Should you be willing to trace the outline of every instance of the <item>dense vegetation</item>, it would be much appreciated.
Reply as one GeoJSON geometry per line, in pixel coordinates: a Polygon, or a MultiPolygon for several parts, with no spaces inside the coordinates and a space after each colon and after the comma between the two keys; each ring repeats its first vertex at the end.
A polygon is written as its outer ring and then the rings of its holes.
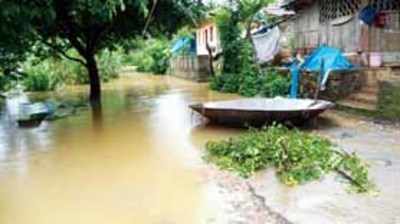
{"type": "Polygon", "coordinates": [[[90,85],[90,98],[92,102],[99,102],[101,94],[99,69],[97,57],[104,49],[111,49],[127,39],[142,37],[156,36],[160,34],[171,35],[181,26],[187,24],[192,24],[202,13],[201,1],[185,0],[167,0],[159,1],[137,0],[50,0],[23,0],[19,1],[5,0],[0,2],[0,65],[6,73],[16,64],[32,54],[42,57],[53,57],[55,54],[59,56],[81,64],[88,71],[86,72],[90,85]],[[77,55],[68,54],[72,48],[77,55]]]}
{"type": "MultiPolygon", "coordinates": [[[[32,55],[18,65],[19,72],[6,75],[0,75],[0,90],[5,91],[9,90],[19,84],[23,86],[26,91],[52,91],[60,88],[65,85],[84,84],[88,84],[89,81],[85,67],[78,63],[68,60],[63,60],[58,57],[43,58],[32,55]]],[[[103,82],[107,82],[111,79],[118,77],[118,70],[123,65],[125,56],[120,48],[114,51],[104,50],[98,54],[97,58],[99,66],[100,77],[103,82]]],[[[71,50],[69,54],[76,54],[71,50]]]]}
{"type": "Polygon", "coordinates": [[[147,72],[157,74],[165,74],[169,66],[170,52],[169,53],[170,46],[170,42],[168,39],[160,37],[162,38],[156,38],[145,40],[137,40],[136,47],[129,55],[127,59],[130,64],[137,66],[137,70],[141,72],[147,72]]]}
{"type": "Polygon", "coordinates": [[[232,93],[238,93],[244,96],[252,97],[253,96],[273,97],[280,96],[284,96],[288,95],[290,84],[290,79],[280,74],[276,71],[272,70],[267,70],[260,73],[255,73],[233,74],[223,74],[213,77],[210,83],[210,88],[214,90],[223,92],[232,93]]]}
{"type": "Polygon", "coordinates": [[[222,54],[223,64],[221,72],[211,79],[210,86],[213,90],[232,93],[238,93],[245,96],[254,96],[259,95],[268,97],[283,96],[287,95],[289,90],[290,82],[289,78],[283,76],[272,70],[263,71],[258,64],[255,57],[255,52],[250,33],[250,26],[253,21],[255,15],[261,7],[271,2],[268,0],[246,1],[237,1],[238,7],[234,8],[223,8],[217,13],[216,20],[220,36],[221,46],[223,50],[222,54]],[[246,31],[246,37],[242,37],[243,31],[246,31]]]}
{"type": "Polygon", "coordinates": [[[285,184],[289,186],[293,186],[320,179],[325,175],[331,172],[337,172],[347,179],[355,191],[360,192],[367,192],[373,189],[373,185],[369,179],[367,165],[355,154],[349,154],[343,151],[336,150],[330,141],[321,137],[294,130],[290,130],[282,125],[275,125],[261,130],[251,130],[247,133],[236,138],[232,138],[228,140],[216,142],[208,142],[206,146],[207,149],[205,157],[206,160],[214,163],[221,168],[239,173],[242,177],[248,177],[256,171],[267,168],[274,167],[280,180],[285,184]]]}

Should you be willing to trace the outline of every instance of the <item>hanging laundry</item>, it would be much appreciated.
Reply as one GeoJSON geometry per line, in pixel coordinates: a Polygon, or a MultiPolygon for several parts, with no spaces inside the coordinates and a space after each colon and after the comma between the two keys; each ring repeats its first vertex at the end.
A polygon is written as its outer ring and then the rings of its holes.
{"type": "Polygon", "coordinates": [[[280,48],[279,43],[280,43],[281,33],[278,27],[276,25],[275,27],[271,29],[265,33],[254,35],[252,37],[255,47],[257,58],[259,62],[260,63],[264,63],[272,60],[279,52],[280,48]]]}

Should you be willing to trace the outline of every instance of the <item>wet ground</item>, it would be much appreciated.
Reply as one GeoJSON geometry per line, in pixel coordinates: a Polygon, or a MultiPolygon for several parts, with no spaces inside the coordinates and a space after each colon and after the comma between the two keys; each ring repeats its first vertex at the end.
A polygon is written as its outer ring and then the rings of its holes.
{"type": "Polygon", "coordinates": [[[259,173],[256,177],[251,180],[251,185],[255,188],[255,192],[266,199],[266,204],[292,222],[305,224],[312,223],[334,224],[338,223],[369,224],[400,224],[400,193],[399,189],[400,179],[400,130],[398,126],[392,125],[382,125],[339,112],[331,112],[323,115],[317,128],[314,132],[329,138],[341,148],[349,152],[355,152],[368,162],[370,166],[370,175],[379,190],[378,195],[370,195],[349,193],[344,180],[337,176],[332,175],[325,178],[320,182],[315,182],[294,188],[289,188],[279,184],[273,172],[269,171],[259,173]]]}
{"type": "MultiPolygon", "coordinates": [[[[187,107],[189,103],[236,98],[236,96],[210,92],[205,84],[197,84],[170,77],[141,76],[137,75],[122,78],[105,86],[102,110],[81,109],[77,115],[53,122],[45,123],[34,129],[17,129],[6,107],[2,109],[0,120],[0,224],[18,224],[111,223],[115,224],[136,223],[166,224],[175,223],[368,223],[398,223],[396,215],[400,209],[398,185],[400,178],[400,134],[398,129],[377,125],[336,113],[329,113],[321,123],[317,132],[331,138],[345,149],[358,152],[371,162],[372,175],[381,192],[377,197],[349,194],[342,183],[333,177],[293,189],[282,186],[270,171],[259,173],[255,178],[244,180],[228,173],[220,171],[200,160],[204,144],[209,140],[223,139],[240,134],[243,130],[232,129],[205,125],[203,120],[191,112],[187,107]]],[[[58,98],[76,100],[84,99],[88,89],[75,87],[57,94],[58,98]]],[[[43,97],[56,97],[46,93],[43,97]]]]}

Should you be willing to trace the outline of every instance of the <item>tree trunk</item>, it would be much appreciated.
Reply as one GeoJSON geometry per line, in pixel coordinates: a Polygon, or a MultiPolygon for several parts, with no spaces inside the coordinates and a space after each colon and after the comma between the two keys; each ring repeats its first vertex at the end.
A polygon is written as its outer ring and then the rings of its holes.
{"type": "Polygon", "coordinates": [[[208,54],[209,69],[211,76],[213,76],[214,78],[215,74],[213,62],[214,60],[212,50],[208,42],[206,42],[206,47],[208,54]]]}
{"type": "Polygon", "coordinates": [[[96,60],[94,55],[90,55],[85,58],[87,63],[86,65],[87,71],[88,69],[90,88],[90,102],[93,104],[100,104],[101,102],[101,86],[99,73],[96,60]]]}

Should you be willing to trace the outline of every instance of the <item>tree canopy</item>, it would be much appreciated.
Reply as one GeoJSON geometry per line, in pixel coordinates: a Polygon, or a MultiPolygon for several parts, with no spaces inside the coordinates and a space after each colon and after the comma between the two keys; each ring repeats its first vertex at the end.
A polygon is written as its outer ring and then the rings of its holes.
{"type": "Polygon", "coordinates": [[[199,1],[189,0],[18,0],[2,0],[0,4],[0,65],[4,69],[10,69],[15,63],[23,59],[26,54],[31,53],[45,56],[57,54],[67,59],[80,63],[86,67],[89,75],[90,85],[90,101],[99,101],[101,95],[99,74],[95,55],[103,49],[112,47],[124,40],[141,36],[162,34],[170,35],[183,25],[194,22],[201,14],[199,1]],[[68,49],[74,49],[79,53],[79,57],[74,57],[68,54],[68,49]]]}

